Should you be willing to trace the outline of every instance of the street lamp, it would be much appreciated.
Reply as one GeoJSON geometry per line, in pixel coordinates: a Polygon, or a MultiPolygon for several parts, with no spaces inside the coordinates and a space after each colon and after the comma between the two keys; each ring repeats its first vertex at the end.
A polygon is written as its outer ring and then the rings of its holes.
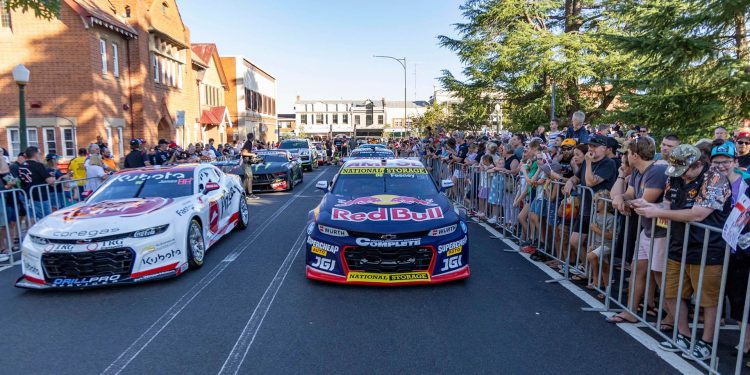
{"type": "Polygon", "coordinates": [[[408,134],[407,121],[407,72],[406,57],[401,59],[389,56],[375,55],[372,57],[379,58],[388,58],[396,61],[400,63],[404,69],[404,110],[403,125],[408,134]]]}
{"type": "Polygon", "coordinates": [[[27,149],[27,129],[25,109],[25,86],[29,81],[30,71],[22,64],[18,64],[12,71],[12,75],[19,88],[19,111],[20,119],[19,124],[20,150],[22,153],[27,149]]]}

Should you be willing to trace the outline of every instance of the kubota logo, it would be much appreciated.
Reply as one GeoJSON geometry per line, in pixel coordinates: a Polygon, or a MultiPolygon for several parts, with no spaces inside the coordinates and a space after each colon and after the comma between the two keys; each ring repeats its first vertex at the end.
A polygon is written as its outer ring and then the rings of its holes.
{"type": "Polygon", "coordinates": [[[355,198],[351,200],[339,200],[338,204],[334,205],[337,207],[346,207],[356,205],[362,205],[371,204],[389,206],[387,205],[408,204],[417,204],[430,207],[437,206],[437,204],[433,203],[432,199],[421,199],[413,197],[384,194],[377,195],[355,198]]]}

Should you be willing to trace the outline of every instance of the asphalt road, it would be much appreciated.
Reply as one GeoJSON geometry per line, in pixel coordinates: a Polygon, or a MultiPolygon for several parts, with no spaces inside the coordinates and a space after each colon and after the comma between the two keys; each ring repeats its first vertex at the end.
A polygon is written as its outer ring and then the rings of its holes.
{"type": "Polygon", "coordinates": [[[305,182],[290,193],[266,194],[251,206],[251,226],[245,231],[233,233],[208,252],[205,267],[171,280],[133,286],[92,290],[39,292],[19,289],[12,286],[20,271],[17,266],[0,273],[0,374],[122,374],[306,373],[523,373],[546,374],[575,373],[677,373],[673,368],[618,329],[604,322],[600,314],[580,312],[581,301],[557,285],[544,283],[548,276],[516,254],[504,252],[501,241],[491,239],[481,227],[470,223],[472,277],[467,281],[435,286],[388,288],[337,286],[308,281],[304,276],[304,259],[300,251],[307,212],[318,204],[322,193],[313,188],[316,178],[330,179],[336,171],[332,166],[305,175],[305,182]]]}

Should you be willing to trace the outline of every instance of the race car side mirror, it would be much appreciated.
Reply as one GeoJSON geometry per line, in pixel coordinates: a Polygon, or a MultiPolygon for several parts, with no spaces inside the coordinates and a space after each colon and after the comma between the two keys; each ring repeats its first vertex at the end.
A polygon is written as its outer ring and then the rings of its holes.
{"type": "Polygon", "coordinates": [[[454,186],[454,185],[453,181],[449,179],[446,179],[441,181],[441,187],[444,188],[450,188],[454,186]]]}
{"type": "Polygon", "coordinates": [[[316,183],[316,187],[317,189],[326,190],[328,189],[328,182],[326,181],[319,181],[316,183]]]}
{"type": "Polygon", "coordinates": [[[214,182],[207,182],[204,189],[204,193],[206,193],[217,190],[221,187],[220,186],[218,183],[214,182]]]}

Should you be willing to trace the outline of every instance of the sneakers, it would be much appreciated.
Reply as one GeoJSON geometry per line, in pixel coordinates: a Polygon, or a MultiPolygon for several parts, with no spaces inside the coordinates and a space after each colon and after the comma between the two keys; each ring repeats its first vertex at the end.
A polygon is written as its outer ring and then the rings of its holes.
{"type": "Polygon", "coordinates": [[[487,220],[488,225],[489,224],[496,224],[497,222],[497,217],[492,217],[487,220]]]}
{"type": "Polygon", "coordinates": [[[6,262],[10,260],[10,254],[0,253],[0,262],[6,262]]]}
{"type": "MultiPolygon", "coordinates": [[[[692,355],[695,359],[703,361],[709,359],[711,356],[712,349],[711,345],[702,340],[699,339],[696,343],[693,350],[692,355]]],[[[687,359],[692,360],[692,358],[685,353],[683,353],[682,356],[687,359]]]]}
{"type": "MultiPolygon", "coordinates": [[[[659,348],[665,351],[671,352],[688,351],[690,344],[690,338],[678,333],[676,339],[676,344],[674,344],[670,341],[663,341],[659,343],[659,348]]],[[[696,351],[697,349],[697,343],[696,345],[696,351]]]]}
{"type": "Polygon", "coordinates": [[[536,248],[532,245],[528,245],[523,247],[522,247],[520,251],[524,253],[530,254],[534,254],[536,252],[536,248]]]}
{"type": "Polygon", "coordinates": [[[253,194],[246,196],[246,201],[248,202],[253,200],[257,200],[260,199],[259,197],[253,194]]]}

